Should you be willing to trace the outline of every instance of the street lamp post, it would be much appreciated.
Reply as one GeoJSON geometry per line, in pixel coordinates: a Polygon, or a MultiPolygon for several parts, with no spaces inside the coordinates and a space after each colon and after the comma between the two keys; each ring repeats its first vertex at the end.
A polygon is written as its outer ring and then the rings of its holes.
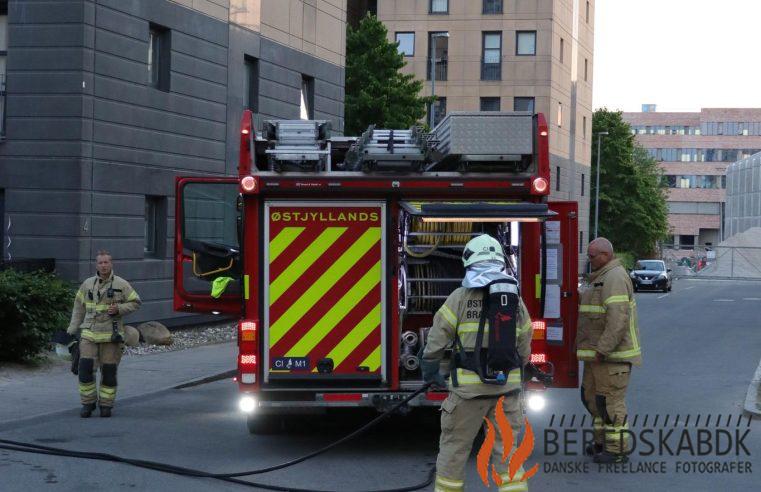
{"type": "Polygon", "coordinates": [[[447,33],[435,33],[431,35],[431,90],[432,100],[430,106],[429,123],[430,121],[430,129],[433,130],[435,121],[435,109],[434,105],[435,101],[432,99],[435,97],[436,55],[437,38],[448,38],[450,33],[446,32],[447,33]]]}
{"type": "Polygon", "coordinates": [[[598,236],[599,210],[599,191],[600,185],[599,181],[600,177],[600,166],[601,144],[602,137],[610,134],[606,131],[604,132],[598,132],[598,153],[597,157],[596,180],[596,186],[595,209],[594,238],[596,239],[598,236]]]}

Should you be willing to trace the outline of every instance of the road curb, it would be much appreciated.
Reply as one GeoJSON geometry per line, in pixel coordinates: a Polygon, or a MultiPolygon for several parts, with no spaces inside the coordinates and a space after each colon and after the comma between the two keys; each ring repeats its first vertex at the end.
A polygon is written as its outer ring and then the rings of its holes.
{"type": "Polygon", "coordinates": [[[750,417],[756,419],[761,419],[761,360],[752,379],[747,392],[743,409],[745,414],[750,417]]]}
{"type": "MultiPolygon", "coordinates": [[[[117,400],[120,406],[134,403],[162,395],[174,390],[183,389],[221,380],[234,375],[236,371],[232,370],[216,374],[192,379],[184,382],[145,393],[117,400]]],[[[74,407],[67,409],[44,413],[18,419],[8,421],[0,422],[0,432],[16,429],[55,419],[60,417],[71,416],[78,413],[79,407],[74,407]]]]}

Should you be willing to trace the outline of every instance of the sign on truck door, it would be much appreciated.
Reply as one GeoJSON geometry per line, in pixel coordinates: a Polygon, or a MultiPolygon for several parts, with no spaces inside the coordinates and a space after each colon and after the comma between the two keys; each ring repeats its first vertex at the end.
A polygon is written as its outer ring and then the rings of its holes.
{"type": "Polygon", "coordinates": [[[385,259],[385,205],[381,202],[326,201],[300,202],[269,201],[265,206],[265,273],[264,312],[265,380],[288,379],[327,379],[386,380],[385,362],[385,283],[383,274],[385,259]]]}

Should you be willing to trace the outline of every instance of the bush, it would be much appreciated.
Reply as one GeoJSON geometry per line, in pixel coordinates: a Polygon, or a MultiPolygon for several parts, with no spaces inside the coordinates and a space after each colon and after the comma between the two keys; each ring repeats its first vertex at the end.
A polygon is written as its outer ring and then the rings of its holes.
{"type": "Polygon", "coordinates": [[[616,257],[620,260],[625,269],[628,271],[633,269],[636,259],[633,253],[625,251],[623,252],[615,252],[616,257]]]}
{"type": "Polygon", "coordinates": [[[32,359],[48,345],[55,330],[67,328],[75,292],[70,285],[52,274],[40,272],[30,273],[21,273],[14,270],[0,271],[0,361],[22,361],[32,359]]]}

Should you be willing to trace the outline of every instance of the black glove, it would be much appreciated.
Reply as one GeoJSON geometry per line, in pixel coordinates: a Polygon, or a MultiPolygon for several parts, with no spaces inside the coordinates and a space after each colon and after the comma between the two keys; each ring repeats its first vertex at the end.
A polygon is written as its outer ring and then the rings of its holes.
{"type": "Polygon", "coordinates": [[[78,339],[69,346],[69,351],[72,356],[71,371],[74,375],[78,375],[79,368],[78,370],[80,355],[79,344],[78,339]]]}
{"type": "Polygon", "coordinates": [[[446,388],[447,384],[444,376],[439,372],[440,364],[439,360],[429,361],[421,358],[420,363],[423,379],[427,383],[432,383],[440,388],[446,388]]]}

